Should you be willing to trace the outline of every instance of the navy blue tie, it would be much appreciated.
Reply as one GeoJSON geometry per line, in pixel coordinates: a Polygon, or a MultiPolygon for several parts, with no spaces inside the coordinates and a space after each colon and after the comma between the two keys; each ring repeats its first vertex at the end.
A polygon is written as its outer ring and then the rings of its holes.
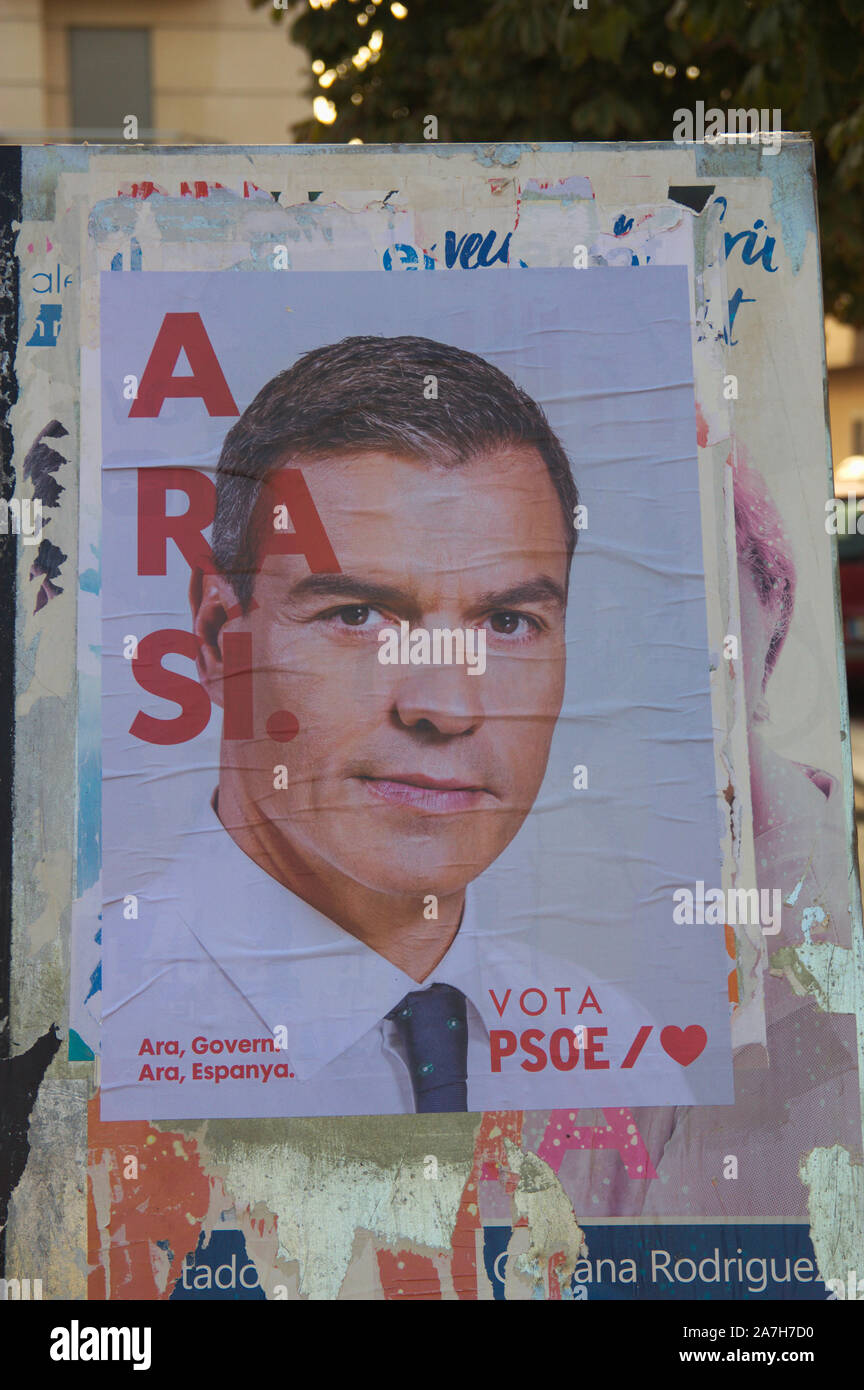
{"type": "Polygon", "coordinates": [[[454,987],[444,984],[434,984],[425,990],[413,991],[406,995],[386,1017],[395,1023],[406,1054],[411,1076],[417,1113],[465,1112],[467,1108],[467,1020],[465,995],[454,987]]]}

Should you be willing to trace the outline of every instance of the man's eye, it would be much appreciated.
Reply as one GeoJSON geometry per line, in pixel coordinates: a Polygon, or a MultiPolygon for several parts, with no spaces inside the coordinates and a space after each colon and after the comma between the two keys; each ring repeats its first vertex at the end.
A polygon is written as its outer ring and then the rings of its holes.
{"type": "Polygon", "coordinates": [[[519,624],[523,623],[530,626],[531,620],[520,614],[508,611],[500,611],[491,615],[489,621],[494,632],[503,635],[514,635],[519,629],[519,624]]]}
{"type": "Polygon", "coordinates": [[[338,610],[337,616],[347,625],[353,627],[364,627],[373,611],[369,605],[358,604],[344,607],[338,610]]]}

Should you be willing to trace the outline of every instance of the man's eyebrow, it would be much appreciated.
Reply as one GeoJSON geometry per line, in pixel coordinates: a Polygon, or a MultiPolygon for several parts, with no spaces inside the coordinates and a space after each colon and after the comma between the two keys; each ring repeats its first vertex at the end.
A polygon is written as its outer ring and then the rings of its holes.
{"type": "Polygon", "coordinates": [[[563,610],[566,605],[566,597],[564,588],[548,576],[540,575],[502,590],[487,592],[472,606],[472,610],[478,612],[493,609],[507,609],[530,603],[552,603],[563,610]]]}
{"type": "Polygon", "coordinates": [[[290,590],[290,597],[297,599],[308,597],[341,598],[355,599],[370,604],[376,604],[388,607],[416,607],[416,597],[410,592],[394,586],[379,584],[347,573],[323,573],[309,575],[298,581],[290,590]]]}
{"type": "MultiPolygon", "coordinates": [[[[325,573],[307,575],[293,586],[290,597],[294,599],[302,599],[307,597],[352,599],[372,605],[418,611],[417,597],[413,592],[391,585],[381,584],[346,573],[325,573]]],[[[552,603],[563,611],[566,606],[566,596],[563,587],[547,575],[540,575],[501,590],[488,591],[480,596],[471,606],[471,613],[487,612],[493,609],[505,609],[531,603],[552,603]]]]}

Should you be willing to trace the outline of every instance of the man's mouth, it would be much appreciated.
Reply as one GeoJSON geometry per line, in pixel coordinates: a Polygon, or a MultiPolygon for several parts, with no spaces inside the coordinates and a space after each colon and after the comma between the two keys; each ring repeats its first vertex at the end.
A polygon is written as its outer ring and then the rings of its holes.
{"type": "Polygon", "coordinates": [[[449,813],[474,809],[488,801],[492,794],[484,786],[465,782],[461,779],[437,779],[418,773],[402,772],[384,776],[361,775],[358,779],[370,796],[376,800],[429,813],[449,813]]]}

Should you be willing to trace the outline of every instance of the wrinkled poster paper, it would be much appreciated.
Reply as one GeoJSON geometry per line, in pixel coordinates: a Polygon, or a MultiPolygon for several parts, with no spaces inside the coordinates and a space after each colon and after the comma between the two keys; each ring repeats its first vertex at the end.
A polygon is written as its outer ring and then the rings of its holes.
{"type": "Polygon", "coordinates": [[[462,278],[457,276],[158,274],[102,277],[104,1018],[102,1088],[105,1117],[343,1114],[733,1101],[724,913],[682,923],[675,890],[720,889],[722,801],[715,774],[687,270],[672,266],[462,278]],[[421,1012],[431,993],[454,1015],[441,1021],[446,1044],[463,1035],[465,1090],[448,1090],[451,1064],[421,1012]]]}

